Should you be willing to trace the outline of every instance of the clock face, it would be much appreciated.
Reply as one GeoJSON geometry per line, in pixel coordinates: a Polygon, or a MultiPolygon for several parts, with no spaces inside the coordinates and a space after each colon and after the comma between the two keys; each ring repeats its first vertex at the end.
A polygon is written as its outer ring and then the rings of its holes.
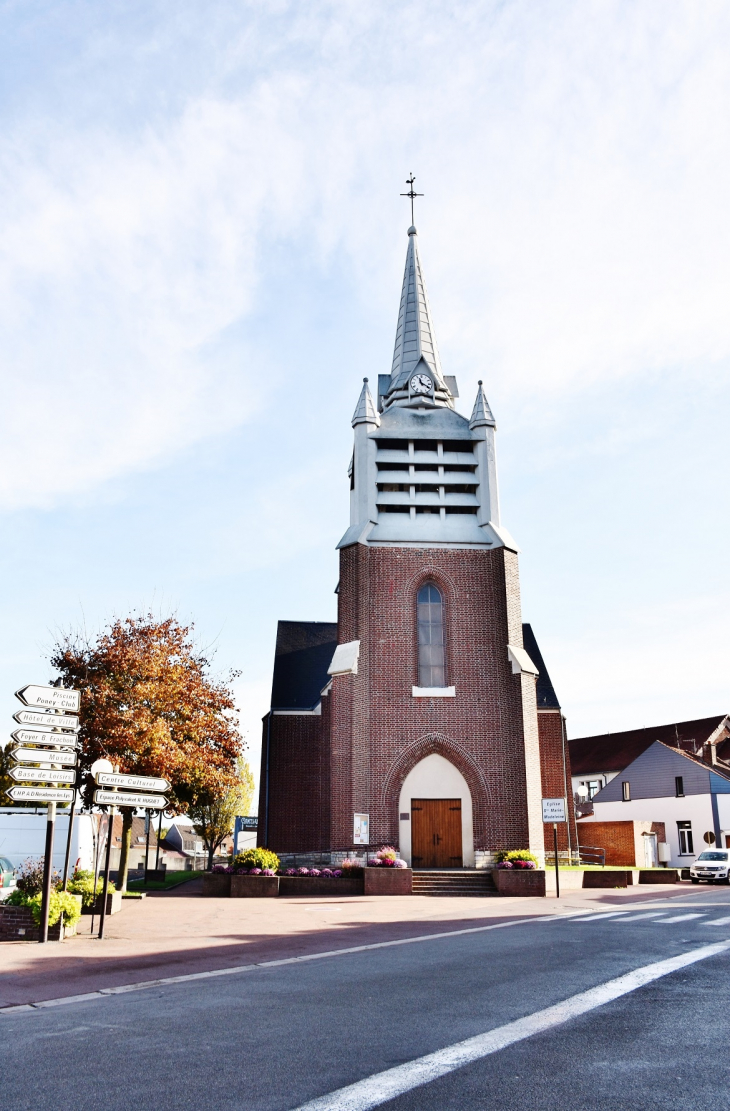
{"type": "Polygon", "coordinates": [[[430,393],[433,388],[433,384],[432,380],[427,374],[421,373],[417,373],[410,379],[410,387],[412,392],[422,394],[430,393]]]}

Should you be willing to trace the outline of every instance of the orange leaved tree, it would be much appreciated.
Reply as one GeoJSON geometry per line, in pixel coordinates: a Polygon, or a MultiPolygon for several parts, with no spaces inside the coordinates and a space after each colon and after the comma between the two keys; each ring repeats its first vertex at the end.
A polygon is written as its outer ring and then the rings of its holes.
{"type": "MultiPolygon", "coordinates": [[[[230,685],[235,673],[220,681],[210,675],[210,661],[194,646],[191,627],[182,627],[173,616],[159,621],[151,613],[114,620],[93,642],[77,634],[66,634],[54,649],[51,662],[69,686],[82,691],[80,715],[81,767],[86,772],[97,758],[107,757],[121,773],[160,777],[170,780],[169,809],[180,813],[200,799],[224,795],[238,780],[236,762],[243,749],[230,685]]],[[[117,888],[126,889],[133,810],[123,807],[123,832],[117,888]]],[[[86,804],[92,804],[94,785],[89,776],[83,789],[86,804]]]]}

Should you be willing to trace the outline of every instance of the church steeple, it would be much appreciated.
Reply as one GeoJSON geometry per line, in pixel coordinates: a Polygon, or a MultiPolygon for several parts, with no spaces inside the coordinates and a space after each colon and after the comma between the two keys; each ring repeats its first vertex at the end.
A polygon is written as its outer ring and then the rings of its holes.
{"type": "Polygon", "coordinates": [[[377,426],[380,424],[380,418],[378,414],[371,394],[368,385],[368,378],[363,378],[363,387],[354,413],[351,421],[353,428],[360,424],[371,424],[377,426]]]}
{"type": "Polygon", "coordinates": [[[384,398],[384,407],[397,403],[420,407],[438,404],[453,406],[452,390],[443,376],[419,252],[416,227],[412,225],[408,231],[408,245],[390,380],[384,398]],[[431,381],[431,388],[414,390],[410,386],[414,376],[424,375],[422,386],[431,381]]]}

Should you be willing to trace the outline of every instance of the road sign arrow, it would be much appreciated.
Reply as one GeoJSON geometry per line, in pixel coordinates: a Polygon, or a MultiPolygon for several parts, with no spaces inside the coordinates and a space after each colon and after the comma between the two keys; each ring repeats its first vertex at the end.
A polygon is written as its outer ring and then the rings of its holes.
{"type": "Polygon", "coordinates": [[[78,732],[80,727],[78,717],[39,710],[26,710],[17,711],[13,716],[16,722],[22,725],[39,727],[45,729],[60,729],[78,732]]]}
{"type": "Polygon", "coordinates": [[[16,782],[64,783],[75,784],[76,778],[75,769],[63,770],[36,768],[29,768],[22,766],[17,766],[10,769],[9,774],[16,782]]]}
{"type": "Polygon", "coordinates": [[[77,713],[80,708],[80,692],[57,687],[29,684],[16,692],[16,697],[27,706],[39,706],[51,709],[57,709],[77,713]]]}
{"type": "Polygon", "coordinates": [[[57,802],[73,802],[75,794],[74,789],[64,788],[54,788],[14,786],[5,793],[15,801],[57,802]]]}
{"type": "Polygon", "coordinates": [[[77,762],[77,753],[61,749],[21,748],[11,749],[10,755],[17,761],[21,763],[51,763],[66,766],[75,766],[77,762]]]}
{"type": "Polygon", "coordinates": [[[165,796],[160,795],[136,793],[121,793],[110,790],[101,789],[94,792],[94,803],[98,805],[129,806],[146,809],[164,809],[168,803],[165,796]]]}
{"type": "Polygon", "coordinates": [[[99,786],[118,787],[140,791],[148,791],[163,792],[169,789],[171,785],[166,779],[104,772],[96,772],[95,781],[99,786]]]}
{"type": "Polygon", "coordinates": [[[38,730],[23,729],[12,731],[11,737],[17,744],[36,744],[57,746],[74,750],[78,748],[78,739],[75,734],[51,733],[38,730]]]}

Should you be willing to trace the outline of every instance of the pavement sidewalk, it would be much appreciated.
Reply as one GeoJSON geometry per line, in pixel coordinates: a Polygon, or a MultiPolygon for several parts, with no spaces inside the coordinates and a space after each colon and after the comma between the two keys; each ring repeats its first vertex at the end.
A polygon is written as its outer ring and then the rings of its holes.
{"type": "Polygon", "coordinates": [[[660,905],[679,898],[702,902],[713,894],[714,888],[689,888],[689,884],[571,892],[561,898],[437,897],[432,896],[250,899],[204,899],[195,880],[170,892],[152,894],[142,900],[124,900],[122,912],[107,919],[105,941],[89,936],[91,917],[82,916],[79,935],[60,943],[4,942],[0,944],[0,1007],[35,1002],[156,979],[314,953],[507,920],[578,910],[651,903],[660,905]]]}

